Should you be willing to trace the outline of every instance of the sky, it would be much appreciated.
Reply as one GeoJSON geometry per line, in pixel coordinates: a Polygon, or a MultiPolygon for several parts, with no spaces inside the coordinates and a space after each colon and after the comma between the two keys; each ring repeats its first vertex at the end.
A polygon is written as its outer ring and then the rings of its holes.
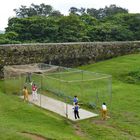
{"type": "Polygon", "coordinates": [[[16,16],[14,11],[13,10],[13,9],[17,9],[22,5],[24,5],[28,7],[33,3],[38,5],[42,3],[46,4],[47,5],[51,5],[55,10],[59,10],[62,14],[67,15],[70,8],[70,7],[74,7],[81,8],[79,7],[88,8],[97,8],[95,9],[103,8],[112,4],[116,4],[116,5],[129,10],[129,13],[140,13],[140,9],[139,7],[138,0],[5,0],[1,2],[0,7],[0,30],[4,30],[7,26],[8,20],[8,18],[11,18],[16,16]]]}

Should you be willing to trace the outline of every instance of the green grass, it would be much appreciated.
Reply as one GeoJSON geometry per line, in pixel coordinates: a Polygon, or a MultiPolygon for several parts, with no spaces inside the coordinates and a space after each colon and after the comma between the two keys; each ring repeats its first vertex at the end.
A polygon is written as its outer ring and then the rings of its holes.
{"type": "Polygon", "coordinates": [[[33,105],[27,103],[23,103],[23,101],[17,97],[13,95],[6,94],[0,93],[0,140],[25,140],[29,139],[19,133],[24,131],[32,133],[39,134],[47,138],[61,140],[79,140],[112,140],[140,140],[140,88],[139,84],[134,84],[136,83],[131,84],[126,82],[122,80],[122,76],[126,75],[129,73],[134,72],[140,70],[140,54],[135,54],[133,55],[129,55],[115,58],[94,64],[89,65],[80,67],[78,68],[85,70],[103,73],[110,74],[112,75],[112,103],[110,112],[111,118],[107,121],[101,121],[101,117],[93,118],[74,123],[68,120],[53,113],[39,108],[33,105]]]}
{"type": "Polygon", "coordinates": [[[0,93],[0,138],[1,140],[5,139],[18,140],[21,138],[20,133],[21,132],[28,132],[32,133],[39,134],[46,137],[46,138],[59,139],[80,139],[79,136],[76,136],[73,128],[73,124],[65,119],[55,114],[48,111],[43,110],[32,105],[33,104],[25,103],[17,97],[12,95],[7,95],[0,93]]]}
{"type": "Polygon", "coordinates": [[[104,73],[111,74],[113,78],[112,97],[113,95],[112,102],[111,113],[112,119],[110,119],[104,127],[112,131],[121,133],[122,134],[117,136],[117,139],[140,139],[140,110],[139,112],[140,104],[140,86],[136,84],[129,84],[120,80],[121,76],[130,72],[133,71],[140,69],[140,54],[136,54],[132,55],[129,55],[120,57],[90,65],[84,66],[81,67],[81,69],[98,72],[104,73]]]}

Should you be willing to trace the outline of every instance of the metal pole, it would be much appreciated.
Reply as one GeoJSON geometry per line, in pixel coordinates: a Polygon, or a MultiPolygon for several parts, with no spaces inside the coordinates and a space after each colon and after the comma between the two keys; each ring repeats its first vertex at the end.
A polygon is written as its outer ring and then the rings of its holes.
{"type": "Polygon", "coordinates": [[[68,97],[65,97],[66,109],[66,118],[68,118],[68,106],[67,99],[66,98],[68,97]]]}
{"type": "Polygon", "coordinates": [[[112,105],[112,77],[110,75],[109,80],[109,90],[110,102],[109,100],[110,107],[110,111],[111,113],[112,105]]]}
{"type": "Polygon", "coordinates": [[[43,80],[43,76],[41,74],[41,80],[40,93],[40,108],[41,106],[41,94],[43,87],[42,86],[43,82],[42,84],[43,80]]]}

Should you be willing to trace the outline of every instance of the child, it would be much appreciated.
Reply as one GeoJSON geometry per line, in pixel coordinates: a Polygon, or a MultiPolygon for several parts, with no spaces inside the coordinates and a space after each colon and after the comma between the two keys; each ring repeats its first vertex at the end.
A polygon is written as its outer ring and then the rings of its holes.
{"type": "Polygon", "coordinates": [[[77,102],[76,101],[74,108],[74,116],[76,120],[78,116],[79,120],[80,119],[79,114],[79,106],[77,102]]]}
{"type": "Polygon", "coordinates": [[[36,100],[37,101],[38,100],[37,93],[37,87],[34,83],[32,86],[32,93],[33,101],[36,100]]]}
{"type": "Polygon", "coordinates": [[[29,101],[28,97],[28,93],[29,95],[26,85],[23,90],[24,99],[24,103],[25,101],[29,101]]]}
{"type": "Polygon", "coordinates": [[[73,103],[74,106],[77,102],[78,104],[78,100],[77,96],[74,96],[73,103]]]}
{"type": "Polygon", "coordinates": [[[105,102],[104,104],[103,102],[101,111],[102,115],[102,120],[106,120],[107,118],[107,107],[105,102]]]}

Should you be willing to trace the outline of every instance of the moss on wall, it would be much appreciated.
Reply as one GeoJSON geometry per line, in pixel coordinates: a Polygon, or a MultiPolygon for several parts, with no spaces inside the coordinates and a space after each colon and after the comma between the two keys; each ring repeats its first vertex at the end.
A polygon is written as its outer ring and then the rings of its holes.
{"type": "Polygon", "coordinates": [[[127,54],[136,53],[140,52],[140,42],[138,41],[131,42],[133,41],[129,42],[101,42],[73,43],[64,43],[34,44],[30,44],[4,45],[0,45],[0,77],[4,76],[3,75],[3,66],[6,65],[14,65],[14,64],[18,65],[23,64],[38,63],[42,62],[45,63],[49,63],[57,65],[68,66],[68,67],[77,66],[81,65],[95,62],[107,59],[114,57],[123,55],[127,54]]]}

